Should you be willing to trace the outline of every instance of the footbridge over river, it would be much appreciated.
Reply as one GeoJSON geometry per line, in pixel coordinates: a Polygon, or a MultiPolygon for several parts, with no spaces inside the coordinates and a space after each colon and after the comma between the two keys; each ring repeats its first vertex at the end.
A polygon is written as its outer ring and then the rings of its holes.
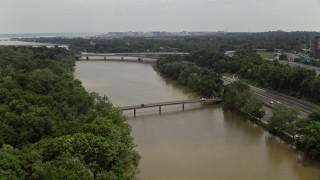
{"type": "Polygon", "coordinates": [[[136,115],[136,110],[139,109],[155,107],[159,107],[159,113],[161,113],[161,108],[162,106],[179,105],[179,104],[182,105],[182,109],[184,110],[185,106],[185,104],[197,103],[201,103],[205,105],[218,103],[222,102],[222,99],[220,98],[209,98],[211,99],[204,98],[200,98],[202,99],[190,100],[170,101],[166,102],[161,102],[145,104],[141,104],[128,106],[121,107],[119,108],[123,111],[132,110],[134,111],[134,115],[136,115]]]}
{"type": "Polygon", "coordinates": [[[186,57],[190,55],[190,53],[182,52],[138,52],[136,53],[86,53],[76,54],[77,61],[78,60],[95,60],[99,58],[100,59],[106,60],[110,58],[111,57],[119,57],[121,61],[126,61],[128,57],[135,57],[137,61],[144,61],[144,58],[153,59],[157,59],[162,56],[172,55],[183,56],[181,57],[186,57]]]}

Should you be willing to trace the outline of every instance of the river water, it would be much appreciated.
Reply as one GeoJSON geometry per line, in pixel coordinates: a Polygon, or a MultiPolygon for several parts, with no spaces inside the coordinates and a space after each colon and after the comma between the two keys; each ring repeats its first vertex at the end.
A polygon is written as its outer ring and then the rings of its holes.
{"type": "MultiPolygon", "coordinates": [[[[308,160],[301,154],[288,145],[273,137],[267,132],[244,118],[232,113],[224,111],[220,105],[203,106],[199,104],[186,105],[185,111],[179,105],[163,107],[160,115],[157,108],[138,110],[136,118],[130,111],[124,113],[128,118],[128,123],[133,126],[132,133],[137,145],[136,149],[142,156],[139,167],[140,172],[136,177],[142,180],[149,179],[154,180],[161,179],[181,179],[185,180],[204,179],[231,180],[229,179],[246,180],[256,179],[263,180],[320,180],[320,165],[315,162],[308,160]]],[[[115,106],[122,106],[156,102],[201,98],[187,88],[180,86],[173,82],[165,79],[155,72],[150,64],[107,61],[77,61],[75,71],[75,77],[83,82],[83,86],[89,91],[108,96],[115,106]]]]}

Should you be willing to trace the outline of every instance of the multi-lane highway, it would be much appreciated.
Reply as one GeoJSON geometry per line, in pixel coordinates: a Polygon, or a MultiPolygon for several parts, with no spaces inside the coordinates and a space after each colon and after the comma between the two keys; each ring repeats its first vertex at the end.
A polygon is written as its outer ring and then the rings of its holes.
{"type": "Polygon", "coordinates": [[[320,74],[320,68],[318,67],[304,64],[291,61],[283,60],[279,60],[279,63],[286,65],[292,66],[295,67],[305,68],[306,69],[313,70],[317,73],[315,74],[318,75],[320,74]]]}
{"type": "MultiPolygon", "coordinates": [[[[268,90],[263,89],[252,86],[250,86],[250,91],[255,94],[263,101],[271,106],[273,106],[275,104],[280,103],[286,105],[290,107],[293,107],[299,110],[300,112],[300,116],[305,117],[307,116],[307,113],[316,108],[320,108],[320,106],[303,100],[292,97],[285,95],[280,94],[272,92],[268,90]]],[[[225,84],[228,84],[236,80],[227,77],[223,77],[223,80],[225,84]]]]}

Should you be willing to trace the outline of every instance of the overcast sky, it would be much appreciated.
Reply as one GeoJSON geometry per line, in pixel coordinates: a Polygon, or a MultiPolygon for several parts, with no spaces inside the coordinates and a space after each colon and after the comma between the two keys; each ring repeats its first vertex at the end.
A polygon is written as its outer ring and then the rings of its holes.
{"type": "Polygon", "coordinates": [[[255,32],[281,30],[288,31],[306,30],[307,31],[320,31],[320,0],[0,0],[0,33],[32,33],[55,32],[101,32],[126,31],[220,31],[218,30],[233,32],[237,31],[246,32],[255,32]]]}

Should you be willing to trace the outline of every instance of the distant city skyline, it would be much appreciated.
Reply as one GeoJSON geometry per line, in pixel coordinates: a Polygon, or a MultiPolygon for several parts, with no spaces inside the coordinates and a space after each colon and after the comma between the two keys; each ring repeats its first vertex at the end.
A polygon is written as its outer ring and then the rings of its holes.
{"type": "Polygon", "coordinates": [[[260,32],[281,30],[286,31],[320,31],[320,25],[319,21],[320,13],[320,0],[209,0],[134,0],[56,0],[52,1],[48,0],[1,0],[0,13],[0,33],[46,33],[97,32],[101,33],[114,32],[123,32],[132,31],[139,32],[162,31],[172,32],[191,31],[207,31],[211,32],[218,31],[241,32],[260,32]]]}

